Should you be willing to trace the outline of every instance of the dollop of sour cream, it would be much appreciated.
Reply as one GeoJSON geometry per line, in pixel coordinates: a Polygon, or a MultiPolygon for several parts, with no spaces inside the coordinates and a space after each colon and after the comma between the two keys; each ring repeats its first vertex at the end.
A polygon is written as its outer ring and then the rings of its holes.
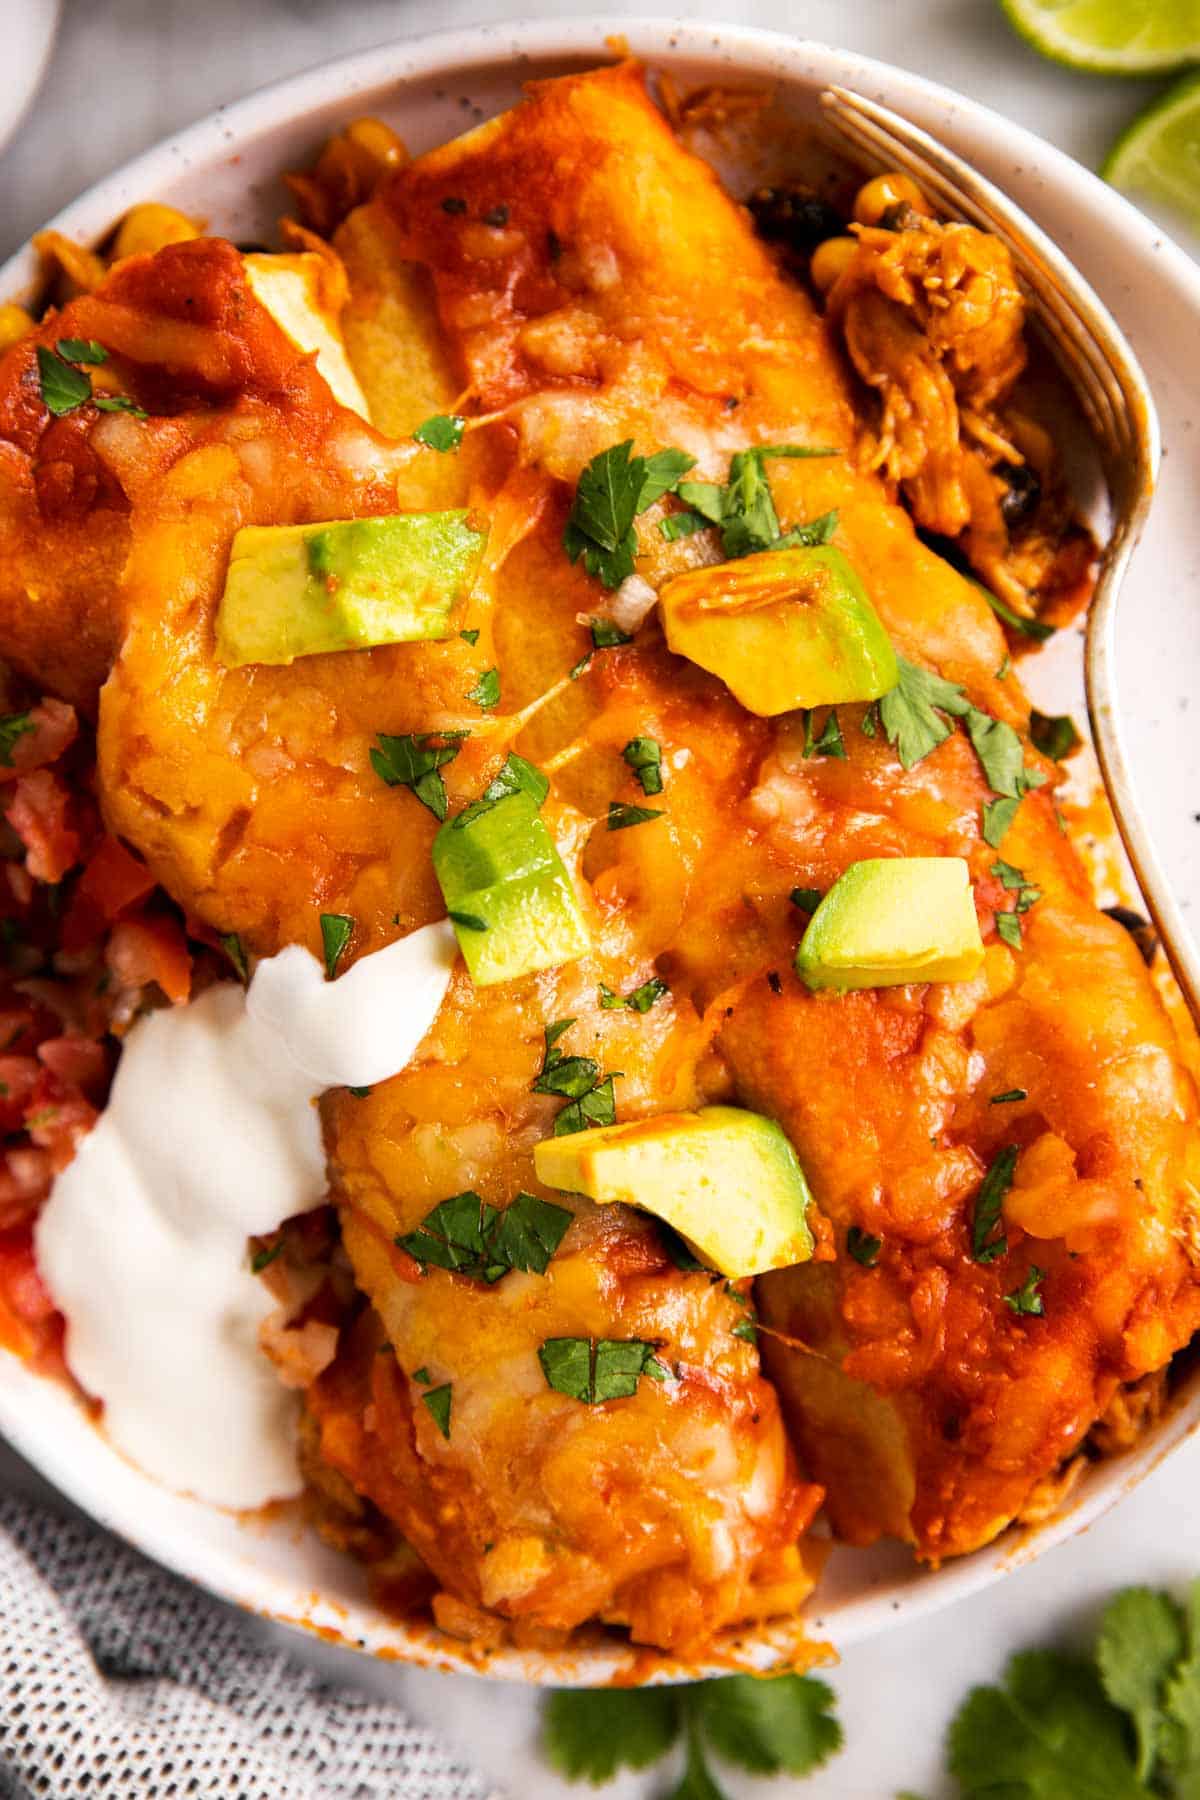
{"type": "Polygon", "coordinates": [[[108,1105],[53,1188],[37,1224],[38,1267],[67,1322],[66,1355],[73,1374],[104,1406],[104,1428],[113,1445],[163,1485],[222,1506],[247,1509],[298,1492],[294,1398],[259,1348],[259,1329],[276,1303],[248,1266],[246,1240],[324,1202],[327,1176],[316,1100],[327,1086],[371,1086],[405,1067],[439,1011],[457,952],[452,927],[441,922],[367,956],[333,982],[307,950],[294,946],[259,964],[247,992],[229,983],[216,986],[185,1007],[161,1010],[138,1021],[125,1040],[108,1105]]]}

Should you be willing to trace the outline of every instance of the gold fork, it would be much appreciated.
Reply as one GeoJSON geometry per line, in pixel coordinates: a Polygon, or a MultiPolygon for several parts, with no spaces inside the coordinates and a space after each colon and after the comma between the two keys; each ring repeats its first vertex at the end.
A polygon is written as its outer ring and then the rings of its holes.
{"type": "Polygon", "coordinates": [[[1088,622],[1085,659],[1088,712],[1104,785],[1132,868],[1173,970],[1196,1021],[1200,1025],[1200,959],[1147,834],[1135,796],[1119,719],[1115,657],[1116,611],[1121,583],[1150,508],[1160,456],[1158,420],[1146,379],[1127,341],[1098,297],[1064,255],[1011,200],[937,140],[882,105],[837,86],[820,96],[826,119],[861,160],[910,174],[940,212],[986,229],[1007,244],[1036,320],[1077,396],[1093,433],[1110,498],[1112,521],[1088,622]]]}

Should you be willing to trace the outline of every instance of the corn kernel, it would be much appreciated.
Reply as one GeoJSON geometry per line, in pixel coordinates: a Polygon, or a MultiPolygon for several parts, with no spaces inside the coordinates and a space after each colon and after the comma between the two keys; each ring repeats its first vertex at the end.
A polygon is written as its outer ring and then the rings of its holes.
{"type": "Polygon", "coordinates": [[[143,203],[132,208],[122,220],[112,251],[113,261],[137,254],[152,253],[169,245],[189,240],[201,236],[201,224],[174,208],[160,203],[143,203]]]}
{"type": "Polygon", "coordinates": [[[810,265],[811,278],[818,291],[824,294],[828,293],[853,260],[858,250],[857,240],[851,237],[833,237],[822,242],[813,253],[810,265]]]}
{"type": "Polygon", "coordinates": [[[0,351],[4,351],[31,333],[34,327],[34,321],[25,309],[14,303],[0,304],[0,351]]]}
{"type": "Polygon", "coordinates": [[[869,226],[877,225],[885,213],[892,207],[906,205],[923,214],[930,213],[929,205],[919,187],[906,175],[896,172],[888,172],[872,178],[860,188],[855,200],[854,217],[858,223],[869,226]]]}

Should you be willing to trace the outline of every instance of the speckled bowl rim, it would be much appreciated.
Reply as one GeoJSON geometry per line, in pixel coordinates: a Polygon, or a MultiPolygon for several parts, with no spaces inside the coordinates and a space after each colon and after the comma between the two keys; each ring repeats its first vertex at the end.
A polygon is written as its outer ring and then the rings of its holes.
{"type": "MultiPolygon", "coordinates": [[[[563,72],[609,58],[616,42],[660,68],[707,65],[707,77],[763,81],[809,93],[834,82],[874,96],[941,136],[1004,186],[1003,169],[1034,165],[1045,190],[1068,200],[1084,221],[1133,241],[1181,293],[1200,326],[1200,271],[1127,202],[1066,156],[984,107],[922,78],[856,54],[748,26],[600,15],[566,21],[526,21],[439,32],[361,52],[269,86],[166,140],[101,181],[51,221],[52,227],[84,242],[96,241],[131,203],[150,197],[196,206],[192,191],[223,189],[222,224],[234,236],[240,166],[274,144],[277,170],[309,149],[334,122],[381,105],[382,89],[398,94],[438,81],[460,93],[489,68],[563,72]]],[[[240,1521],[194,1501],[165,1493],[118,1456],[65,1391],[0,1351],[0,1432],[75,1504],[153,1558],[241,1608],[388,1660],[561,1686],[635,1679],[678,1679],[704,1672],[607,1641],[553,1653],[504,1649],[486,1657],[415,1622],[390,1620],[368,1601],[360,1571],[313,1540],[286,1511],[272,1520],[240,1521]]],[[[1083,1529],[1137,1484],[1200,1423],[1200,1376],[1188,1373],[1166,1413],[1131,1452],[1091,1467],[1066,1507],[1038,1528],[1012,1528],[989,1547],[933,1571],[918,1569],[900,1546],[832,1553],[826,1579],[800,1621],[739,1635],[705,1669],[769,1665],[795,1645],[802,1630],[841,1649],[978,1591],[1083,1529]]],[[[36,258],[27,244],[0,269],[0,299],[30,298],[36,289],[36,258]]],[[[262,183],[253,183],[248,211],[263,208],[262,183]]]]}

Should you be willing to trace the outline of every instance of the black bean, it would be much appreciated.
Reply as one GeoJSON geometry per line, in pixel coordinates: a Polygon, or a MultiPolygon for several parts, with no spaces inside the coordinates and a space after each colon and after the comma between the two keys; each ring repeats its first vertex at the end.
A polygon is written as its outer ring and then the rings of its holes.
{"type": "Polygon", "coordinates": [[[768,241],[783,244],[788,250],[808,256],[824,239],[845,233],[845,222],[835,209],[810,190],[799,187],[764,187],[753,194],[747,202],[758,234],[768,241]]]}

